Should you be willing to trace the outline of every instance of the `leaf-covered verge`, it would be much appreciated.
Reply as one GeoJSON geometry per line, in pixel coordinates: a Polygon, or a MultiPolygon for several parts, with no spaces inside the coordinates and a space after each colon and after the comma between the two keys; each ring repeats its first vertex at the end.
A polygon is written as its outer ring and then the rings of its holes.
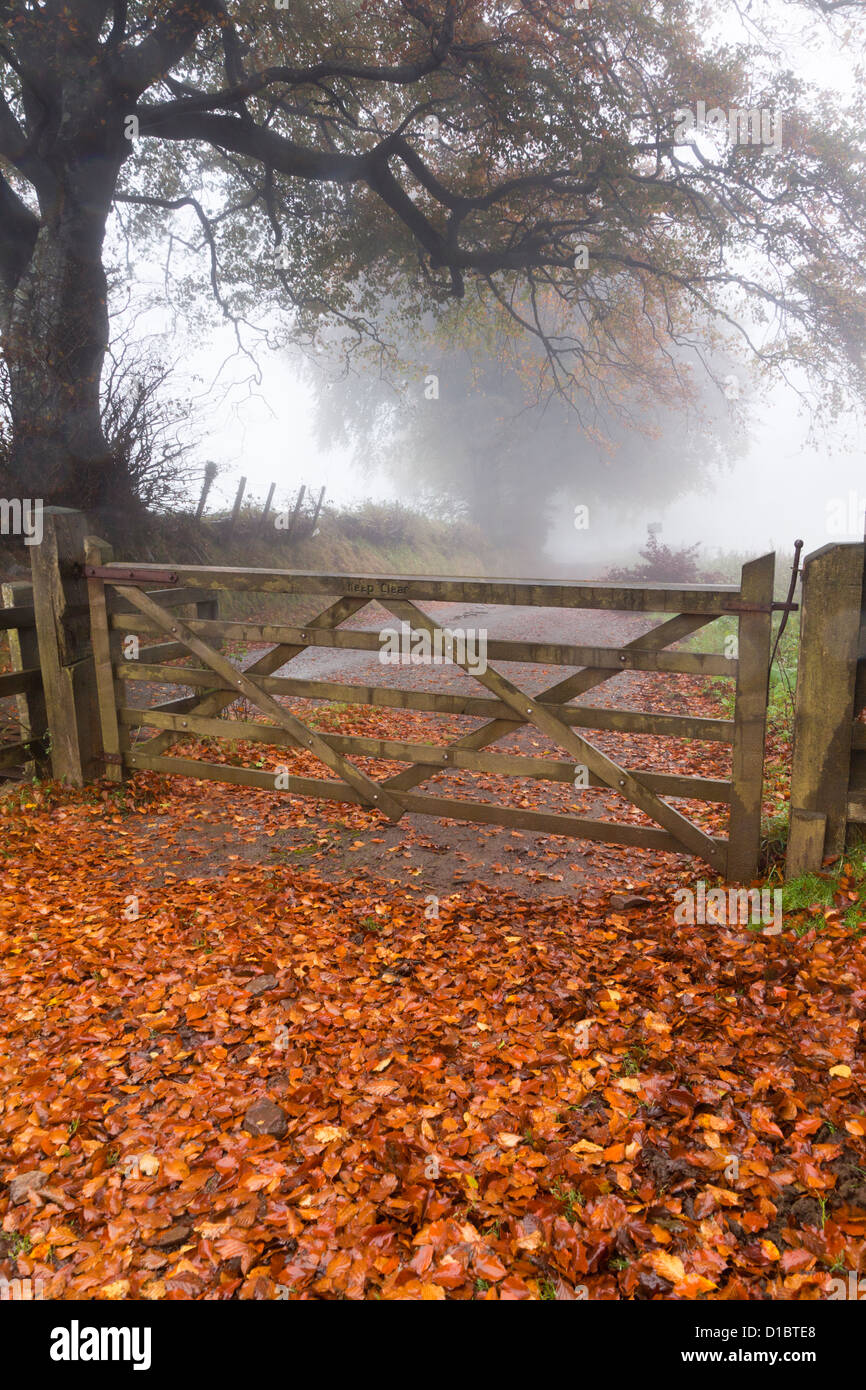
{"type": "MultiPolygon", "coordinates": [[[[179,843],[181,832],[230,820],[243,842],[273,839],[287,819],[306,825],[310,804],[247,789],[142,775],[114,793],[25,786],[5,798],[0,819],[2,959],[0,1274],[43,1279],[46,1297],[186,1299],[823,1299],[843,1271],[863,1269],[866,1234],[866,1072],[861,1035],[866,993],[860,872],[837,872],[830,893],[791,902],[780,935],[754,927],[677,923],[673,894],[697,872],[672,856],[620,853],[625,879],[571,896],[531,900],[476,881],[440,898],[437,916],[396,853],[391,878],[327,882],[327,862],[303,869],[225,859],[219,877],[208,877],[179,843]]],[[[333,823],[353,828],[357,845],[382,835],[382,821],[363,810],[330,807],[333,823]]]]}

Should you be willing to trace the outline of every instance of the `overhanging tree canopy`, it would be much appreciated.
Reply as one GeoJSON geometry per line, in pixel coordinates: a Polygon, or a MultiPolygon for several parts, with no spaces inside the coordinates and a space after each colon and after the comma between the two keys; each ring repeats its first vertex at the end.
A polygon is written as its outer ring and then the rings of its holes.
{"type": "MultiPolygon", "coordinates": [[[[0,0],[0,333],[10,381],[13,484],[28,495],[84,506],[124,495],[100,421],[99,385],[109,332],[104,246],[112,208],[136,209],[130,231],[158,237],[168,217],[190,210],[198,217],[215,293],[228,314],[242,314],[276,293],[293,303],[301,328],[330,313],[356,332],[372,328],[376,299],[395,290],[429,308],[477,283],[543,340],[555,379],[579,378],[584,363],[628,363],[614,306],[626,294],[660,344],[712,310],[735,322],[759,356],[782,368],[798,362],[845,390],[861,390],[866,236],[862,132],[830,104],[814,100],[796,77],[705,34],[711,11],[691,0],[607,0],[587,11],[561,0],[302,0],[280,10],[270,1],[0,0]],[[780,148],[744,143],[677,143],[677,111],[703,100],[718,108],[762,108],[782,113],[780,148]]],[[[857,17],[862,5],[804,0],[799,8],[857,17]]]]}

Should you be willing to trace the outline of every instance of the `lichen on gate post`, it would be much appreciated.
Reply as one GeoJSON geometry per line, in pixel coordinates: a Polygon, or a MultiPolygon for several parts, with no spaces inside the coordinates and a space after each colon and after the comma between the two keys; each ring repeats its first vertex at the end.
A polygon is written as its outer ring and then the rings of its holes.
{"type": "Polygon", "coordinates": [[[90,633],[87,586],[83,575],[84,545],[88,527],[85,513],[57,506],[43,509],[43,534],[41,543],[31,547],[33,599],[50,740],[52,777],[79,787],[104,775],[95,670],[90,633]]]}

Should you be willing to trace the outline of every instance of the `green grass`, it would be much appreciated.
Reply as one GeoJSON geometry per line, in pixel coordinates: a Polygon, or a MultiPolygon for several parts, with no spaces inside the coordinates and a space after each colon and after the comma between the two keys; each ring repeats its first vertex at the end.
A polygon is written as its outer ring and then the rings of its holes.
{"type": "MultiPolygon", "coordinates": [[[[771,668],[768,704],[768,727],[787,741],[791,740],[799,647],[799,614],[793,613],[789,617],[771,668]]],[[[678,645],[683,650],[701,653],[725,654],[727,638],[737,637],[737,618],[724,616],[702,628],[678,645]]],[[[719,703],[723,717],[733,717],[735,692],[733,680],[723,677],[712,677],[708,683],[709,689],[719,703]]],[[[779,614],[773,619],[773,645],[775,643],[783,615],[779,614]]]]}
{"type": "Polygon", "coordinates": [[[787,799],[783,806],[773,815],[765,818],[762,827],[760,861],[768,880],[778,880],[784,875],[784,863],[789,831],[789,809],[787,799]]]}
{"type": "MultiPolygon", "coordinates": [[[[800,627],[799,614],[791,614],[780,642],[770,673],[768,718],[769,728],[790,742],[793,732],[794,696],[796,683],[799,649],[800,627]]],[[[773,639],[774,643],[780,619],[775,619],[773,627],[773,639]]]]}
{"type": "Polygon", "coordinates": [[[783,888],[783,904],[790,910],[804,910],[815,904],[827,906],[832,903],[834,884],[832,879],[813,873],[809,873],[788,882],[783,888]]]}
{"type": "Polygon", "coordinates": [[[866,932],[866,864],[863,860],[840,862],[826,872],[805,874],[782,884],[782,903],[785,916],[798,913],[808,913],[809,917],[795,928],[796,934],[801,935],[814,925],[820,931],[821,915],[825,909],[840,906],[843,925],[858,936],[866,932]],[[855,893],[859,898],[846,907],[836,904],[837,895],[855,893]]]}
{"type": "Polygon", "coordinates": [[[574,1222],[577,1212],[584,1205],[585,1201],[583,1194],[577,1190],[566,1186],[559,1180],[551,1186],[551,1193],[560,1203],[567,1220],[574,1222]]]}
{"type": "Polygon", "coordinates": [[[8,1244],[8,1255],[14,1259],[21,1255],[28,1255],[32,1247],[32,1242],[29,1234],[21,1234],[15,1231],[4,1233],[8,1244]]]}

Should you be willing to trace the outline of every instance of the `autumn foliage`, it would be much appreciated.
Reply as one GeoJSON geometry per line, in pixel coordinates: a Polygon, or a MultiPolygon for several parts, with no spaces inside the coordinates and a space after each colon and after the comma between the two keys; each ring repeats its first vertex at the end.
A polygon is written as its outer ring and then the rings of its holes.
{"type": "MultiPolygon", "coordinates": [[[[42,1279],[46,1297],[72,1299],[823,1299],[839,1271],[862,1268],[866,1223],[866,1114],[861,1026],[866,999],[862,941],[836,908],[774,936],[751,927],[675,923],[672,902],[677,883],[695,878],[674,856],[634,855],[644,874],[571,897],[528,898],[472,881],[438,901],[438,918],[395,852],[391,878],[327,881],[327,834],[306,803],[227,786],[145,776],[105,794],[29,788],[5,800],[2,818],[2,993],[0,1274],[42,1279]],[[326,849],[303,869],[230,855],[217,876],[196,858],[194,832],[231,825],[240,849],[276,842],[288,816],[326,849]]],[[[354,827],[356,849],[382,832],[375,813],[331,807],[331,823],[354,827]]]]}

